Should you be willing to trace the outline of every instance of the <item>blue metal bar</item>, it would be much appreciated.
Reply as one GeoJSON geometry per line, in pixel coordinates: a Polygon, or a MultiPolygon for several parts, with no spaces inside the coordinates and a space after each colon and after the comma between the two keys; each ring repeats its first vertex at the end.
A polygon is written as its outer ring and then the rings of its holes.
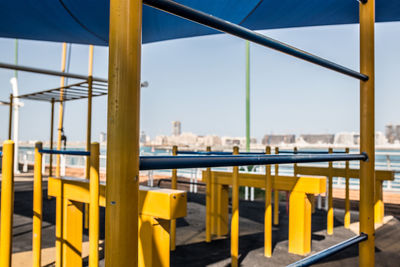
{"type": "Polygon", "coordinates": [[[269,155],[247,156],[243,155],[227,156],[146,156],[140,157],[140,170],[174,169],[191,168],[221,167],[234,166],[259,165],[275,164],[298,163],[320,162],[335,161],[360,160],[367,161],[368,157],[366,153],[360,154],[342,154],[338,155],[334,154],[305,155],[269,155]]]}
{"type": "Polygon", "coordinates": [[[357,244],[368,239],[368,235],[364,233],[362,233],[358,236],[356,236],[340,243],[330,247],[315,254],[298,261],[287,266],[288,267],[290,267],[309,266],[318,262],[345,249],[349,247],[357,244]]]}
{"type": "Polygon", "coordinates": [[[64,150],[57,150],[43,149],[38,151],[40,152],[38,153],[49,154],[56,154],[67,155],[84,156],[90,156],[90,152],[88,151],[82,151],[64,150]]]}
{"type": "MultiPolygon", "coordinates": [[[[318,151],[306,150],[296,151],[298,152],[287,150],[280,150],[279,153],[282,154],[329,154],[329,151],[318,151]]],[[[334,151],[331,153],[336,154],[343,154],[347,152],[343,151],[334,151]]]]}
{"type": "MultiPolygon", "coordinates": [[[[184,155],[186,154],[189,155],[232,155],[232,152],[220,151],[213,151],[209,152],[205,151],[179,151],[176,153],[184,155]]],[[[315,151],[309,150],[297,151],[297,152],[289,150],[280,150],[279,153],[282,154],[329,154],[329,152],[327,151],[315,151]]],[[[265,155],[265,152],[240,152],[241,155],[265,155]]],[[[344,151],[333,151],[333,154],[341,154],[347,153],[344,151]]]]}
{"type": "Polygon", "coordinates": [[[238,37],[287,54],[321,66],[363,81],[367,81],[369,77],[366,75],[322,58],[309,53],[263,35],[236,24],[224,20],[208,14],[183,5],[170,0],[144,0],[143,3],[152,7],[177,16],[203,25],[238,37]]]}

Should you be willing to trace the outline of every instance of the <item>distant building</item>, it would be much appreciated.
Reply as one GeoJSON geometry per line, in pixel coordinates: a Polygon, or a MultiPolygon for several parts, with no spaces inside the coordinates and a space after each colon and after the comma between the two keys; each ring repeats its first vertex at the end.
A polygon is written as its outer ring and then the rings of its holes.
{"type": "Polygon", "coordinates": [[[179,121],[173,121],[172,124],[172,134],[173,136],[177,136],[181,135],[181,122],[179,121]]]}
{"type": "Polygon", "coordinates": [[[263,145],[270,145],[287,144],[291,144],[295,143],[295,135],[291,134],[285,134],[281,135],[264,135],[262,142],[263,145]]]}
{"type": "Polygon", "coordinates": [[[107,141],[107,134],[103,132],[100,132],[100,136],[99,139],[100,143],[106,143],[107,141]]]}
{"type": "Polygon", "coordinates": [[[391,124],[389,124],[385,126],[385,135],[389,143],[393,144],[396,138],[393,125],[391,124]]]}
{"type": "Polygon", "coordinates": [[[146,143],[148,139],[147,136],[144,131],[141,131],[140,135],[139,140],[140,143],[144,144],[146,143]]]}
{"type": "Polygon", "coordinates": [[[307,143],[310,144],[333,144],[334,140],[334,134],[303,134],[299,137],[307,143]]]}

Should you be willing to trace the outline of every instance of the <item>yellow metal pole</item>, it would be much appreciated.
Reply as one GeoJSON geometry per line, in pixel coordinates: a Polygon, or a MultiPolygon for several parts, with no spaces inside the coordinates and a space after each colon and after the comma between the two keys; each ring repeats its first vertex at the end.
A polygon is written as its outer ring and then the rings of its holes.
{"type": "MultiPolygon", "coordinates": [[[[211,210],[212,200],[211,195],[212,191],[211,189],[212,185],[211,178],[211,168],[207,168],[206,171],[207,172],[206,179],[206,243],[211,242],[212,239],[211,234],[211,210]]],[[[206,150],[207,152],[211,152],[211,147],[209,146],[207,146],[206,150]]]]}
{"type": "MultiPolygon", "coordinates": [[[[86,143],[86,150],[90,152],[91,144],[91,128],[92,122],[91,124],[92,118],[92,96],[93,74],[93,57],[94,49],[93,45],[89,45],[89,52],[88,73],[88,93],[87,114],[87,122],[86,143]]],[[[89,225],[89,205],[85,203],[85,222],[84,226],[86,230],[87,229],[89,225]]],[[[86,179],[90,179],[90,165],[89,158],[86,158],[86,179]]]]}
{"type": "Polygon", "coordinates": [[[9,112],[9,122],[8,135],[8,139],[11,140],[12,138],[12,125],[13,109],[13,94],[10,94],[9,112]]]}
{"type": "MultiPolygon", "coordinates": [[[[327,233],[328,235],[332,235],[333,234],[334,220],[333,201],[333,195],[332,197],[333,189],[333,177],[332,173],[333,167],[333,162],[329,162],[328,169],[329,167],[328,174],[329,172],[328,181],[328,203],[327,222],[327,233]]],[[[329,148],[329,152],[330,154],[333,153],[333,149],[331,148],[329,148]]]]}
{"type": "MultiPolygon", "coordinates": [[[[171,251],[174,251],[176,248],[176,221],[174,218],[172,221],[171,219],[170,230],[170,238],[171,242],[170,243],[170,247],[171,251]]],[[[171,189],[177,189],[177,169],[173,169],[172,171],[171,184],[171,189]]],[[[172,151],[173,156],[176,156],[177,154],[178,149],[177,146],[173,146],[172,151]]]]}
{"type": "MultiPolygon", "coordinates": [[[[349,228],[350,226],[350,209],[349,190],[349,161],[346,161],[345,164],[345,205],[344,228],[349,228]]],[[[349,148],[346,148],[344,152],[349,153],[349,148]]]]}
{"type": "MultiPolygon", "coordinates": [[[[234,267],[238,266],[238,262],[239,240],[239,170],[238,166],[233,166],[232,197],[232,207],[231,230],[231,266],[234,267]]],[[[233,150],[233,155],[239,155],[239,149],[236,145],[233,150]]]]}
{"type": "MultiPolygon", "coordinates": [[[[265,226],[264,233],[264,253],[265,257],[271,257],[272,255],[272,211],[271,200],[272,190],[273,184],[271,174],[271,166],[266,164],[265,169],[266,174],[265,195],[265,207],[264,228],[265,226]]],[[[266,150],[266,154],[271,154],[271,147],[267,145],[266,150]]]]}
{"type": "Polygon", "coordinates": [[[2,170],[1,193],[1,210],[0,233],[0,267],[11,267],[12,241],[13,219],[14,195],[14,141],[8,140],[3,143],[2,170]]]}
{"type": "MultiPolygon", "coordinates": [[[[61,142],[63,123],[63,101],[64,93],[65,77],[61,77],[60,80],[60,89],[61,87],[60,94],[59,111],[58,132],[57,146],[57,150],[61,150],[61,142]]],[[[61,72],[65,72],[66,63],[67,43],[63,43],[62,48],[61,72]]],[[[56,176],[59,177],[60,175],[60,155],[56,155],[56,176]]],[[[56,243],[57,245],[57,240],[56,243]]]]}
{"type": "Polygon", "coordinates": [[[374,206],[375,168],[375,131],[374,127],[375,121],[374,92],[375,88],[374,37],[375,13],[375,0],[369,0],[365,3],[360,2],[360,7],[359,11],[360,17],[360,72],[369,76],[368,81],[360,81],[360,151],[368,153],[369,161],[360,161],[360,205],[359,209],[360,215],[360,231],[368,235],[368,240],[359,244],[359,266],[374,266],[375,260],[375,250],[374,241],[375,237],[374,224],[374,206]]]}
{"type": "MultiPolygon", "coordinates": [[[[275,225],[279,225],[279,192],[275,186],[274,189],[274,211],[273,224],[275,225]]],[[[279,165],[277,164],[275,164],[275,174],[274,181],[276,180],[278,175],[279,175],[279,165]]],[[[275,147],[275,154],[279,154],[279,147],[275,147]]]]}
{"type": "Polygon", "coordinates": [[[138,266],[138,221],[139,149],[140,93],[141,47],[142,0],[111,0],[110,9],[109,54],[108,125],[107,150],[107,182],[106,193],[107,197],[106,210],[106,224],[105,267],[138,266]]]}
{"type": "Polygon", "coordinates": [[[90,252],[89,257],[89,267],[98,267],[99,257],[99,160],[100,150],[99,143],[96,142],[91,144],[90,165],[90,206],[89,214],[90,212],[89,229],[89,248],[90,252]]]}
{"type": "MultiPolygon", "coordinates": [[[[297,163],[294,163],[294,176],[297,177],[297,163]]],[[[296,155],[298,151],[297,147],[294,147],[294,154],[296,155]]]]}
{"type": "Polygon", "coordinates": [[[34,155],[34,167],[33,204],[33,230],[32,243],[33,265],[35,267],[41,267],[41,252],[42,230],[42,221],[43,217],[42,206],[43,208],[42,200],[43,194],[42,179],[42,154],[38,151],[42,149],[42,142],[36,142],[35,146],[34,155]]]}
{"type": "MultiPolygon", "coordinates": [[[[62,267],[62,259],[63,255],[62,251],[63,237],[63,231],[62,227],[63,217],[63,202],[62,197],[57,197],[56,200],[56,267],[62,267]]],[[[63,123],[63,96],[65,90],[61,89],[60,92],[59,114],[58,129],[57,150],[61,150],[61,139],[63,123]]],[[[61,71],[65,73],[67,43],[63,43],[62,48],[62,54],[61,71]]],[[[56,155],[56,177],[60,177],[60,155],[56,155]]],[[[64,77],[61,77],[60,82],[60,87],[62,88],[64,86],[64,77]]]]}
{"type": "MultiPolygon", "coordinates": [[[[51,103],[51,118],[50,135],[50,150],[53,150],[53,146],[54,130],[54,106],[55,100],[56,99],[52,98],[51,103]]],[[[49,176],[51,177],[53,173],[53,156],[54,155],[50,154],[50,159],[49,172],[49,176]]]]}

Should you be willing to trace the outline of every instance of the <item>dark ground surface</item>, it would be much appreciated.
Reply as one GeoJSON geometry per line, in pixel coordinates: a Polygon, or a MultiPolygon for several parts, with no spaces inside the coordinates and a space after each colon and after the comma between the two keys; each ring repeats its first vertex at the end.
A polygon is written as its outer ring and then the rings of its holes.
{"type": "MultiPolygon", "coordinates": [[[[177,220],[177,244],[176,251],[171,252],[171,266],[229,266],[230,260],[230,236],[221,238],[210,243],[204,243],[205,234],[204,221],[205,215],[204,194],[194,194],[188,193],[188,204],[187,217],[177,220]]],[[[280,207],[280,225],[273,228],[272,240],[273,246],[273,254],[271,258],[264,258],[263,253],[263,231],[264,203],[260,201],[250,202],[241,200],[239,209],[240,215],[240,261],[242,266],[285,266],[302,258],[301,256],[288,254],[288,218],[284,201],[280,207]]],[[[13,253],[31,250],[32,222],[32,182],[15,182],[15,196],[13,246],[13,253]]],[[[376,231],[376,266],[400,266],[400,224],[397,217],[376,231]]],[[[333,236],[326,235],[326,211],[319,210],[312,216],[312,254],[354,236],[353,232],[343,227],[343,210],[335,209],[335,227],[333,236]]],[[[54,246],[55,242],[54,228],[55,218],[55,199],[48,200],[46,187],[43,196],[44,212],[43,235],[43,248],[54,246]]],[[[355,246],[327,259],[317,266],[358,266],[358,247],[355,246]]],[[[358,212],[352,212],[352,222],[358,221],[358,212]]],[[[101,224],[101,238],[104,239],[104,224],[101,224]]],[[[104,221],[104,209],[101,209],[101,221],[104,221]]],[[[87,231],[83,239],[87,241],[87,231]]],[[[87,257],[83,262],[87,264],[87,257]]]]}

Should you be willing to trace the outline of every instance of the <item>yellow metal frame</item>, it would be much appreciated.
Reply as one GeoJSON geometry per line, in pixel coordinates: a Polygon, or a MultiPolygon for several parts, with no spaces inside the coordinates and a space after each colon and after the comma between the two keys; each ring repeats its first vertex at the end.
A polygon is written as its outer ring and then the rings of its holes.
{"type": "MultiPolygon", "coordinates": [[[[239,241],[239,167],[234,165],[232,175],[232,206],[231,229],[231,266],[234,267],[238,266],[239,241]]],[[[239,149],[236,145],[233,150],[233,155],[239,155],[239,149]]]]}
{"type": "MultiPolygon", "coordinates": [[[[271,200],[273,184],[271,173],[271,166],[266,164],[265,169],[265,204],[264,227],[264,256],[267,257],[271,257],[272,255],[272,209],[271,200]]],[[[266,149],[266,154],[271,154],[271,147],[267,146],[266,149]]]]}
{"type": "MultiPolygon", "coordinates": [[[[279,225],[279,190],[276,189],[276,187],[274,187],[274,209],[273,224],[275,225],[279,225]]],[[[278,179],[279,173],[279,164],[275,164],[274,167],[275,172],[274,179],[274,184],[277,179],[278,179]]],[[[275,147],[275,154],[279,154],[279,147],[275,147]]]]}
{"type": "MultiPolygon", "coordinates": [[[[170,227],[171,245],[171,251],[174,251],[176,247],[176,220],[172,220],[171,223],[170,227]]],[[[172,171],[171,184],[171,189],[177,189],[177,169],[173,169],[172,171]]],[[[178,149],[177,146],[173,146],[172,153],[172,155],[176,156],[177,154],[178,149]]]]}
{"type": "Polygon", "coordinates": [[[32,242],[33,266],[36,267],[41,267],[41,253],[42,235],[43,205],[42,201],[43,196],[42,173],[42,154],[38,151],[42,149],[42,142],[38,142],[35,144],[34,157],[34,170],[33,193],[33,219],[32,242]]]}
{"type": "Polygon", "coordinates": [[[0,267],[11,267],[12,242],[13,230],[14,187],[14,141],[8,140],[3,143],[2,168],[1,195],[1,208],[0,231],[0,267]]]}

